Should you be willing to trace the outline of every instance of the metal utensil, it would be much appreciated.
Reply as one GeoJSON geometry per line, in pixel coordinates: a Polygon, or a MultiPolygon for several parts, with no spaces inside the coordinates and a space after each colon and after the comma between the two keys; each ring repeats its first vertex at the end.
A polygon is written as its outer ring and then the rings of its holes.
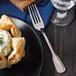
{"type": "Polygon", "coordinates": [[[55,53],[48,38],[44,31],[43,32],[44,26],[44,24],[42,19],[37,8],[36,4],[31,4],[33,5],[28,6],[28,10],[32,21],[33,25],[36,30],[40,31],[46,41],[47,44],[49,48],[52,55],[52,59],[55,67],[58,73],[62,73],[66,71],[64,70],[66,70],[64,65],[61,60],[55,53]]]}

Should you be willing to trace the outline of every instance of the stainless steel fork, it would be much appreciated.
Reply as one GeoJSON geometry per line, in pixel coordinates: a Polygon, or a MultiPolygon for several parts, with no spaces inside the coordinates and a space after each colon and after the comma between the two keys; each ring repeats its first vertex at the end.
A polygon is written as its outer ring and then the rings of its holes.
{"type": "Polygon", "coordinates": [[[59,57],[55,54],[54,49],[53,49],[49,40],[47,36],[43,30],[44,28],[44,24],[42,19],[37,8],[36,4],[31,4],[33,5],[28,6],[28,10],[32,21],[33,25],[36,30],[40,31],[46,41],[47,44],[49,48],[52,55],[52,59],[55,67],[58,73],[62,73],[66,71],[64,70],[66,70],[64,65],[59,57]]]}

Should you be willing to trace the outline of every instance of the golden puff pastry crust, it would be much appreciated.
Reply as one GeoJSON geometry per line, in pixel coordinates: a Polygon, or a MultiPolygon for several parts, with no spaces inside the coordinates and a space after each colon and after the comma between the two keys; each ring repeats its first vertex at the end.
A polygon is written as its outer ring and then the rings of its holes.
{"type": "Polygon", "coordinates": [[[7,16],[6,15],[2,15],[0,21],[0,29],[8,30],[12,29],[11,28],[14,24],[11,19],[7,16]]]}
{"type": "Polygon", "coordinates": [[[25,39],[20,37],[16,38],[18,37],[14,38],[12,38],[12,45],[13,51],[11,53],[8,58],[8,64],[12,65],[18,63],[25,55],[24,46],[25,48],[25,39]]]}
{"type": "Polygon", "coordinates": [[[18,28],[19,27],[13,26],[11,29],[12,36],[17,37],[21,37],[21,33],[18,28]]]}
{"type": "Polygon", "coordinates": [[[17,37],[21,37],[21,33],[19,29],[11,19],[6,15],[2,15],[0,21],[0,29],[7,30],[11,31],[12,36],[17,37]]]}

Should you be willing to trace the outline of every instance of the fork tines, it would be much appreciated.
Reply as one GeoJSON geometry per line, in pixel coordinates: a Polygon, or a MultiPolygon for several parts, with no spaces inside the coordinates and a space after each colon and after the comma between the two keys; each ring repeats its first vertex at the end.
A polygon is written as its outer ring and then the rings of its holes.
{"type": "Polygon", "coordinates": [[[38,10],[36,4],[33,4],[29,6],[28,7],[30,14],[30,16],[33,23],[33,20],[35,24],[42,21],[42,19],[41,18],[38,10]]]}

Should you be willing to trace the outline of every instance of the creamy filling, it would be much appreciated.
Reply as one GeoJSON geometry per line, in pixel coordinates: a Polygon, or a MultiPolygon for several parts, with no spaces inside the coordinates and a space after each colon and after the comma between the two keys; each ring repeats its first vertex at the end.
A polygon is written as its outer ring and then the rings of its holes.
{"type": "Polygon", "coordinates": [[[0,55],[6,56],[10,53],[11,49],[11,40],[12,38],[9,32],[4,30],[0,30],[0,55]]]}

